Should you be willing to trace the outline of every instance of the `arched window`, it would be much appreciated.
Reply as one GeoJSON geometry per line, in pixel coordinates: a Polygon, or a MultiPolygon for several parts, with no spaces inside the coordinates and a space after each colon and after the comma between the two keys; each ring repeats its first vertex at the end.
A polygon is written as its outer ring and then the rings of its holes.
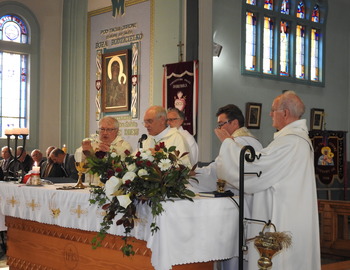
{"type": "Polygon", "coordinates": [[[38,124],[34,123],[37,118],[37,106],[34,106],[33,99],[37,101],[38,93],[38,71],[39,30],[37,22],[32,13],[23,5],[19,3],[13,3],[5,2],[0,5],[0,137],[5,138],[4,130],[8,127],[26,127],[31,129],[31,137],[37,133],[34,127],[38,124]],[[28,121],[31,119],[33,124],[28,121]]]}
{"type": "Polygon", "coordinates": [[[242,74],[247,75],[255,75],[260,77],[288,81],[296,83],[303,83],[320,86],[324,86],[324,53],[324,49],[327,11],[327,0],[299,0],[295,1],[285,0],[242,0],[242,11],[244,22],[242,25],[242,74]]]}

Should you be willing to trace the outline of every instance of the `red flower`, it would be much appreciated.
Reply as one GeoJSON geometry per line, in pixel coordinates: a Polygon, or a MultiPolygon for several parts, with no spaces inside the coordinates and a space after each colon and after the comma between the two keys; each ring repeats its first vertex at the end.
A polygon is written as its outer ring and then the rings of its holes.
{"type": "Polygon", "coordinates": [[[154,151],[159,151],[160,150],[160,146],[159,145],[155,145],[154,149],[156,150],[154,151]]]}
{"type": "Polygon", "coordinates": [[[160,142],[159,145],[161,149],[164,149],[165,147],[165,143],[164,142],[160,142]]]}
{"type": "Polygon", "coordinates": [[[129,156],[131,154],[129,150],[126,149],[124,152],[126,155],[127,156],[129,156]]]}
{"type": "Polygon", "coordinates": [[[107,172],[107,175],[108,179],[114,175],[114,171],[109,169],[107,172]]]}
{"type": "Polygon", "coordinates": [[[139,150],[136,154],[136,157],[140,157],[141,156],[141,152],[139,150]]]}
{"type": "Polygon", "coordinates": [[[147,168],[148,167],[151,167],[152,166],[152,162],[148,160],[146,163],[147,168]]]}
{"type": "Polygon", "coordinates": [[[96,151],[95,154],[96,157],[100,159],[102,159],[106,156],[106,152],[100,151],[96,151]]]}
{"type": "Polygon", "coordinates": [[[124,170],[120,167],[118,167],[114,170],[118,173],[119,173],[123,171],[124,170]]]}
{"type": "Polygon", "coordinates": [[[125,183],[125,185],[129,186],[131,184],[131,180],[126,180],[125,183]]]}

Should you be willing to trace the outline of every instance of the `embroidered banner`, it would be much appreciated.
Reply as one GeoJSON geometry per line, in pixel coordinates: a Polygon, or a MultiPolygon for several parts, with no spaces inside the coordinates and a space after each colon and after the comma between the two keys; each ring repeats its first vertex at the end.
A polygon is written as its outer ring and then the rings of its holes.
{"type": "Polygon", "coordinates": [[[316,131],[314,130],[309,132],[309,136],[312,141],[314,149],[314,158],[315,171],[316,177],[321,183],[329,186],[335,184],[333,180],[337,179],[339,183],[343,183],[344,188],[346,188],[346,181],[344,181],[344,176],[345,172],[344,167],[346,167],[346,150],[345,146],[346,132],[342,131],[316,131]]]}
{"type": "Polygon", "coordinates": [[[184,62],[164,65],[163,90],[163,104],[164,108],[174,107],[185,113],[185,119],[182,127],[194,136],[196,133],[196,121],[198,106],[198,60],[194,61],[184,62]]]}

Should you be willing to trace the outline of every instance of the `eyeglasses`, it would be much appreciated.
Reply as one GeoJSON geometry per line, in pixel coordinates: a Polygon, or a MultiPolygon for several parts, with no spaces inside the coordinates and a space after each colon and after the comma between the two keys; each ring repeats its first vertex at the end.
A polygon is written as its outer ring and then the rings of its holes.
{"type": "Polygon", "coordinates": [[[217,128],[220,129],[222,128],[220,127],[222,127],[226,124],[232,122],[232,120],[228,120],[224,122],[219,123],[221,122],[218,123],[217,128]]]}
{"type": "Polygon", "coordinates": [[[175,121],[181,119],[179,118],[169,118],[166,120],[170,122],[175,121]]]}
{"type": "Polygon", "coordinates": [[[99,128],[99,130],[97,131],[101,132],[105,132],[109,133],[114,131],[118,129],[115,128],[99,128]]]}
{"type": "Polygon", "coordinates": [[[272,109],[272,107],[270,111],[271,113],[279,111],[284,111],[284,109],[272,109]]]}

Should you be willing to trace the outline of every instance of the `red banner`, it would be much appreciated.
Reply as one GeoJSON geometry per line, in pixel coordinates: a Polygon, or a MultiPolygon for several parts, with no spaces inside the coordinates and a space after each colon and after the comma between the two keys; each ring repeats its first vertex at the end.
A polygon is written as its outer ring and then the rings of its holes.
{"type": "Polygon", "coordinates": [[[185,119],[182,127],[193,135],[196,135],[196,122],[198,107],[198,61],[183,62],[164,65],[163,90],[163,104],[164,108],[174,107],[185,113],[185,119]]]}

